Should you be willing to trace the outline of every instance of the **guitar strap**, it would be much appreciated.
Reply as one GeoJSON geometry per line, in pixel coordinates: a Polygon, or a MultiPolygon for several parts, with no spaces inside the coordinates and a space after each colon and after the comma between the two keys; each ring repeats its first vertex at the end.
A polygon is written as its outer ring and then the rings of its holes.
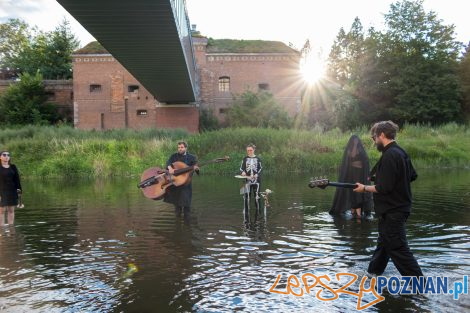
{"type": "Polygon", "coordinates": [[[369,178],[368,176],[369,181],[374,182],[375,180],[375,178],[377,170],[378,167],[381,162],[382,158],[382,155],[380,158],[375,165],[374,165],[369,174],[369,178]]]}

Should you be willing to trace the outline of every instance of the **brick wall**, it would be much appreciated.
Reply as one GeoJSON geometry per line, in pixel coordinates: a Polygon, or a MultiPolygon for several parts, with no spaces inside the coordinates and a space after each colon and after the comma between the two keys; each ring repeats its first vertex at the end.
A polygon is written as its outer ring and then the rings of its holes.
{"type": "Polygon", "coordinates": [[[299,56],[294,53],[207,53],[205,47],[207,42],[206,38],[199,38],[195,41],[196,59],[199,67],[201,95],[201,106],[213,109],[214,113],[220,120],[224,119],[224,109],[229,107],[233,101],[233,97],[249,90],[256,92],[262,88],[266,88],[283,107],[293,116],[299,111],[300,107],[303,82],[299,70],[299,56]],[[224,91],[219,90],[219,77],[230,77],[230,91],[224,91]]]}
{"type": "Polygon", "coordinates": [[[191,132],[198,132],[199,122],[199,109],[193,106],[187,107],[171,107],[167,106],[165,107],[157,107],[157,113],[156,126],[163,128],[183,128],[191,132]]]}
{"type": "MultiPolygon", "coordinates": [[[[73,84],[72,80],[45,80],[44,82],[45,90],[48,95],[48,99],[47,101],[56,105],[58,109],[60,115],[70,121],[74,120],[73,119],[73,84]]],[[[10,80],[0,80],[0,94],[6,90],[10,84],[17,82],[10,80]]]]}
{"type": "Polygon", "coordinates": [[[75,55],[73,60],[74,78],[74,126],[83,129],[100,129],[127,128],[139,129],[156,127],[161,128],[182,128],[192,132],[198,132],[199,115],[197,108],[193,106],[182,107],[162,106],[154,98],[122,65],[109,54],[101,54],[97,55],[75,55]]]}

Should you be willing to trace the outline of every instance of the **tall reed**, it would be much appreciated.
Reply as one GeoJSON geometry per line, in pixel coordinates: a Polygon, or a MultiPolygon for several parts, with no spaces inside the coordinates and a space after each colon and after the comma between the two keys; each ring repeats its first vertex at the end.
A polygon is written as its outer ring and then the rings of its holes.
{"type": "MultiPolygon", "coordinates": [[[[64,126],[60,127],[46,126],[27,126],[0,130],[0,149],[8,149],[12,154],[12,161],[18,165],[23,176],[83,176],[98,177],[121,176],[138,176],[146,168],[154,166],[164,166],[168,156],[176,151],[176,141],[185,140],[189,143],[189,152],[196,154],[202,161],[228,155],[232,159],[228,162],[204,167],[202,173],[238,174],[239,163],[245,154],[245,148],[248,143],[254,143],[257,147],[256,152],[262,159],[265,171],[275,173],[297,173],[302,172],[317,175],[336,169],[341,161],[344,148],[351,135],[356,134],[361,138],[368,152],[372,164],[380,157],[373,144],[367,127],[362,127],[350,132],[342,132],[337,129],[324,132],[320,129],[307,130],[248,128],[225,129],[197,134],[189,134],[182,130],[153,129],[135,130],[86,131],[64,126]]],[[[432,127],[428,125],[405,125],[398,135],[398,141],[409,153],[416,167],[421,168],[437,167],[441,168],[454,167],[470,167],[470,130],[468,126],[455,124],[447,124],[439,127],[432,127]]]]}

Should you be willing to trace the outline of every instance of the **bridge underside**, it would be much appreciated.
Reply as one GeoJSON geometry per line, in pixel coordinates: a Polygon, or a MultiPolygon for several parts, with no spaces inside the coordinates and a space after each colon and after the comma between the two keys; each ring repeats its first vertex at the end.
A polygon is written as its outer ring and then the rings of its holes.
{"type": "Polygon", "coordinates": [[[56,0],[79,22],[161,103],[173,104],[190,103],[196,100],[195,92],[196,88],[194,64],[189,29],[186,25],[187,23],[184,1],[175,1],[178,5],[174,10],[169,0],[124,0],[120,1],[112,0],[56,0]]]}

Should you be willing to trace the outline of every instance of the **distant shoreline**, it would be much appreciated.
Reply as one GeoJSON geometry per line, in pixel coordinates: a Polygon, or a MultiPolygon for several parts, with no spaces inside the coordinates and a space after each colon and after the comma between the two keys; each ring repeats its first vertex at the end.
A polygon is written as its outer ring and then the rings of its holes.
{"type": "MultiPolygon", "coordinates": [[[[257,147],[256,154],[262,158],[266,173],[320,173],[334,171],[340,164],[345,146],[350,136],[355,133],[360,137],[369,155],[371,166],[377,161],[380,155],[371,142],[368,128],[364,127],[348,132],[342,132],[337,129],[324,132],[318,129],[308,130],[282,130],[255,128],[224,129],[196,134],[189,134],[182,130],[155,129],[133,130],[85,131],[65,126],[26,126],[15,128],[0,128],[0,149],[8,149],[12,155],[12,163],[16,163],[23,177],[115,177],[139,176],[145,168],[164,165],[169,155],[176,151],[176,141],[185,140],[189,143],[189,151],[198,156],[201,161],[208,160],[229,155],[231,161],[204,167],[201,172],[209,174],[229,174],[238,173],[239,163],[243,157],[246,144],[253,142],[257,147]]],[[[405,125],[398,135],[397,141],[409,153],[416,168],[470,168],[470,130],[469,126],[452,123],[436,127],[415,125],[405,125]]]]}

